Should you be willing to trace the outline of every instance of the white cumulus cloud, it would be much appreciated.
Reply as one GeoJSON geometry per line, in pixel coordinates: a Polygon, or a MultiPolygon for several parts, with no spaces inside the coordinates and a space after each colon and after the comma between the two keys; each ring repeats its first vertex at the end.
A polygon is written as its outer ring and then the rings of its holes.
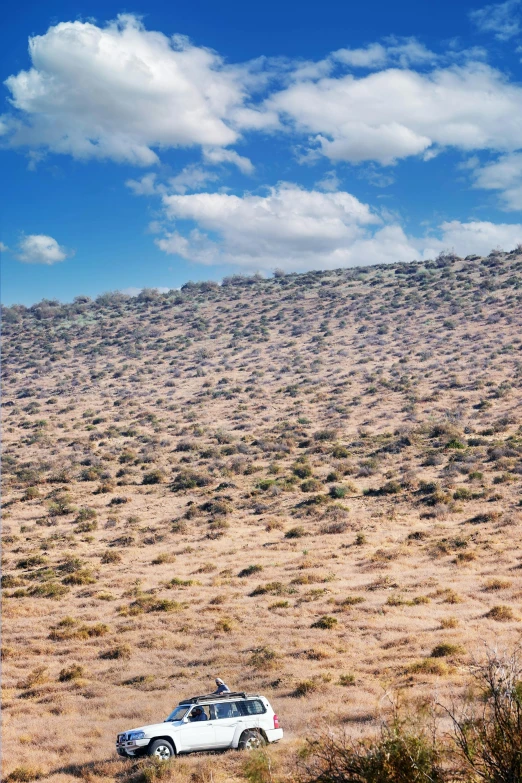
{"type": "Polygon", "coordinates": [[[174,231],[156,242],[161,249],[201,263],[231,263],[252,268],[269,269],[283,262],[286,267],[304,268],[336,266],[343,265],[340,254],[365,234],[365,227],[380,222],[367,206],[346,192],[328,193],[304,190],[293,184],[283,184],[270,190],[267,196],[246,195],[242,197],[220,193],[163,196],[163,203],[167,217],[172,220],[192,220],[199,226],[187,238],[174,231]]]}
{"type": "Polygon", "coordinates": [[[342,191],[331,192],[307,191],[291,183],[284,183],[270,190],[266,196],[207,193],[184,195],[163,195],[163,202],[166,218],[172,222],[172,228],[154,242],[165,252],[197,263],[209,265],[228,264],[251,270],[270,270],[277,267],[287,270],[323,269],[396,262],[433,257],[442,251],[451,250],[461,255],[489,253],[493,248],[511,249],[522,241],[522,224],[495,224],[485,221],[448,221],[441,224],[434,233],[421,237],[409,236],[392,215],[380,216],[352,195],[342,191]],[[175,221],[193,221],[194,227],[187,233],[180,230],[175,221]]]}
{"type": "Polygon", "coordinates": [[[440,68],[424,73],[405,68],[389,68],[360,77],[348,74],[324,78],[298,80],[267,99],[268,110],[278,112],[282,118],[299,132],[309,134],[312,146],[333,161],[348,161],[354,163],[372,160],[387,166],[402,158],[428,152],[428,158],[437,148],[452,147],[465,151],[488,149],[503,152],[516,150],[520,145],[520,129],[522,121],[522,87],[509,83],[502,73],[480,62],[469,63],[440,68]]]}
{"type": "MultiPolygon", "coordinates": [[[[31,37],[28,45],[33,68],[8,77],[5,82],[11,93],[11,103],[19,111],[20,119],[4,118],[11,144],[41,147],[59,153],[66,153],[80,159],[107,158],[139,165],[151,165],[158,161],[157,150],[170,147],[201,145],[214,149],[230,145],[238,139],[238,132],[229,120],[233,112],[245,108],[245,68],[227,66],[219,55],[211,50],[193,45],[183,36],[168,37],[161,32],[147,31],[137,17],[126,14],[102,28],[91,22],[63,22],[51,27],[45,34],[31,37]]],[[[254,123],[257,111],[249,109],[254,123]]]]}
{"type": "Polygon", "coordinates": [[[56,240],[48,235],[29,235],[24,237],[18,244],[18,252],[16,257],[20,262],[50,265],[61,262],[72,256],[75,252],[66,249],[58,244],[56,240]]]}

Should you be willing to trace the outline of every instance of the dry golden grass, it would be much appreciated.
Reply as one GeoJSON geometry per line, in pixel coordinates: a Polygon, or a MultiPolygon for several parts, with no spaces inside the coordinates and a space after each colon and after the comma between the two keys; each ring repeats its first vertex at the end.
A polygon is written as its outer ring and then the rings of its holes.
{"type": "MultiPolygon", "coordinates": [[[[117,731],[162,719],[181,697],[210,690],[217,675],[234,688],[265,692],[280,716],[286,742],[269,750],[282,778],[291,776],[293,755],[303,738],[324,723],[363,733],[386,708],[386,691],[400,687],[412,703],[459,688],[468,656],[496,638],[507,644],[520,639],[522,626],[522,416],[522,256],[514,253],[469,260],[442,258],[430,263],[293,275],[268,281],[234,280],[227,287],[193,286],[164,296],[148,292],[133,300],[114,295],[61,307],[47,301],[29,309],[4,309],[3,602],[3,772],[61,781],[131,780],[136,766],[113,757],[117,731]]],[[[244,756],[230,753],[177,760],[168,779],[222,782],[244,779],[244,756]]]]}

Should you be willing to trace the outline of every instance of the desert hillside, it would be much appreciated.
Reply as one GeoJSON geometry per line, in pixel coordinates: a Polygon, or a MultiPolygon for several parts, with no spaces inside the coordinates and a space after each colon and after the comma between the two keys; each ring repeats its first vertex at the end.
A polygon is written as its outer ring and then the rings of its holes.
{"type": "MultiPolygon", "coordinates": [[[[18,769],[53,782],[127,780],[136,770],[114,755],[115,733],[164,718],[181,697],[210,691],[219,675],[234,689],[262,692],[270,699],[287,734],[273,756],[287,759],[314,726],[325,724],[361,733],[378,718],[390,689],[404,689],[405,698],[419,703],[436,690],[442,699],[463,684],[465,663],[485,642],[511,645],[522,639],[522,249],[507,254],[494,251],[488,258],[443,256],[432,261],[260,278],[233,276],[222,283],[189,284],[166,294],[145,290],[135,299],[118,294],[3,309],[3,678],[3,755],[5,776],[18,769]]],[[[180,760],[186,781],[221,783],[242,778],[240,753],[180,760]]]]}

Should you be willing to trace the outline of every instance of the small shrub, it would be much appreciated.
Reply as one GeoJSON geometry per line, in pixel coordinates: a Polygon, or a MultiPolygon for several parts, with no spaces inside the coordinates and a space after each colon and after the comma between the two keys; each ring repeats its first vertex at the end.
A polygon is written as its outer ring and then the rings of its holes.
{"type": "Polygon", "coordinates": [[[29,501],[34,500],[40,497],[40,493],[39,488],[32,486],[26,488],[24,495],[22,499],[25,501],[29,501]]]}
{"type": "Polygon", "coordinates": [[[301,538],[307,535],[305,528],[302,526],[297,526],[288,530],[285,534],[285,538],[290,539],[294,539],[301,538]]]}
{"type": "Polygon", "coordinates": [[[154,470],[144,474],[142,482],[143,485],[151,485],[163,483],[165,480],[165,474],[163,470],[159,469],[154,470]]]}
{"type": "Polygon", "coordinates": [[[38,768],[27,766],[18,766],[5,777],[5,783],[29,783],[32,781],[41,779],[44,777],[44,773],[38,768]]]}
{"type": "Polygon", "coordinates": [[[78,523],[82,523],[91,520],[96,519],[97,513],[95,509],[87,507],[83,507],[85,508],[80,509],[76,517],[75,522],[78,523]]]}
{"type": "Polygon", "coordinates": [[[315,692],[319,689],[319,683],[315,680],[310,679],[306,679],[299,682],[294,689],[293,694],[296,697],[303,697],[315,692]]]}
{"type": "Polygon", "coordinates": [[[352,674],[341,674],[339,678],[339,685],[346,687],[355,685],[355,676],[352,674]]]}
{"type": "Polygon", "coordinates": [[[313,628],[317,628],[326,630],[330,630],[337,626],[338,620],[332,616],[324,615],[316,621],[310,626],[313,628]]]}
{"type": "Polygon", "coordinates": [[[81,569],[72,573],[63,579],[63,584],[76,586],[83,585],[92,584],[96,582],[96,577],[90,569],[81,569]]]}
{"type": "Polygon", "coordinates": [[[37,597],[41,597],[53,599],[58,599],[64,596],[68,591],[68,587],[62,584],[55,582],[48,582],[42,585],[38,585],[31,589],[31,595],[37,597]]]}
{"type": "Polygon", "coordinates": [[[413,673],[428,674],[442,676],[448,673],[447,665],[443,662],[432,658],[428,658],[413,664],[409,667],[409,671],[413,673]]]}
{"type": "Polygon", "coordinates": [[[255,669],[262,670],[268,670],[273,668],[277,665],[278,657],[277,653],[271,647],[264,646],[253,651],[249,662],[255,669]]]}
{"type": "Polygon", "coordinates": [[[438,658],[445,657],[458,654],[463,652],[462,646],[449,643],[440,643],[435,646],[429,656],[433,658],[438,658]]]}
{"type": "Polygon", "coordinates": [[[337,485],[329,487],[329,494],[331,498],[337,499],[341,499],[345,497],[348,493],[348,489],[341,485],[337,485]]]}
{"type": "Polygon", "coordinates": [[[162,552],[157,555],[151,562],[152,565],[157,565],[173,563],[176,558],[174,554],[166,552],[162,552]]]}
{"type": "Polygon", "coordinates": [[[492,578],[487,580],[483,587],[483,590],[488,591],[496,591],[509,588],[511,585],[511,581],[496,578],[492,578]]]}
{"type": "Polygon", "coordinates": [[[107,660],[128,660],[131,656],[132,648],[127,644],[121,644],[100,653],[99,658],[107,660]]]}
{"type": "Polygon", "coordinates": [[[249,595],[252,597],[269,594],[274,595],[278,595],[282,594],[284,590],[284,586],[282,582],[275,581],[273,582],[269,582],[264,585],[260,585],[253,590],[249,595]]]}
{"type": "Polygon", "coordinates": [[[449,618],[443,618],[441,621],[441,628],[444,629],[453,629],[457,627],[458,625],[458,621],[456,618],[452,617],[447,617],[449,618]]]}
{"type": "Polygon", "coordinates": [[[257,565],[251,565],[241,570],[238,575],[240,577],[247,577],[259,572],[263,570],[263,566],[255,564],[257,565]]]}
{"type": "Polygon", "coordinates": [[[60,682],[67,682],[76,680],[81,679],[84,675],[84,668],[80,665],[74,664],[70,666],[62,669],[59,674],[59,678],[58,678],[60,682]]]}
{"type": "Polygon", "coordinates": [[[336,602],[339,607],[345,608],[357,605],[364,602],[364,598],[360,596],[349,596],[336,602]]]}
{"type": "Polygon", "coordinates": [[[340,534],[344,533],[348,528],[348,523],[341,521],[339,522],[334,522],[328,525],[322,526],[320,532],[324,534],[340,534]]]}
{"type": "Polygon", "coordinates": [[[317,479],[311,478],[302,482],[300,486],[302,492],[315,492],[321,490],[323,485],[321,481],[317,479]]]}
{"type": "Polygon", "coordinates": [[[104,564],[116,564],[122,562],[122,557],[120,553],[114,550],[108,550],[102,555],[101,562],[104,564]]]}
{"type": "Polygon", "coordinates": [[[501,622],[507,622],[515,619],[513,611],[511,607],[504,605],[496,605],[487,612],[485,616],[496,621],[501,622]]]}
{"type": "Polygon", "coordinates": [[[206,474],[193,471],[180,471],[176,476],[173,481],[170,488],[174,492],[203,487],[208,486],[211,482],[211,478],[206,474]]]}

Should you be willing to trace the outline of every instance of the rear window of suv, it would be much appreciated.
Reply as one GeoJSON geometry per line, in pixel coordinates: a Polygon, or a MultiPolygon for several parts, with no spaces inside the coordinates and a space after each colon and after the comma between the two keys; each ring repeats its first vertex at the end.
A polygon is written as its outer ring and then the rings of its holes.
{"type": "Polygon", "coordinates": [[[262,701],[258,699],[253,699],[251,700],[237,702],[237,706],[241,714],[241,715],[245,716],[263,714],[266,712],[266,708],[262,701]]]}

